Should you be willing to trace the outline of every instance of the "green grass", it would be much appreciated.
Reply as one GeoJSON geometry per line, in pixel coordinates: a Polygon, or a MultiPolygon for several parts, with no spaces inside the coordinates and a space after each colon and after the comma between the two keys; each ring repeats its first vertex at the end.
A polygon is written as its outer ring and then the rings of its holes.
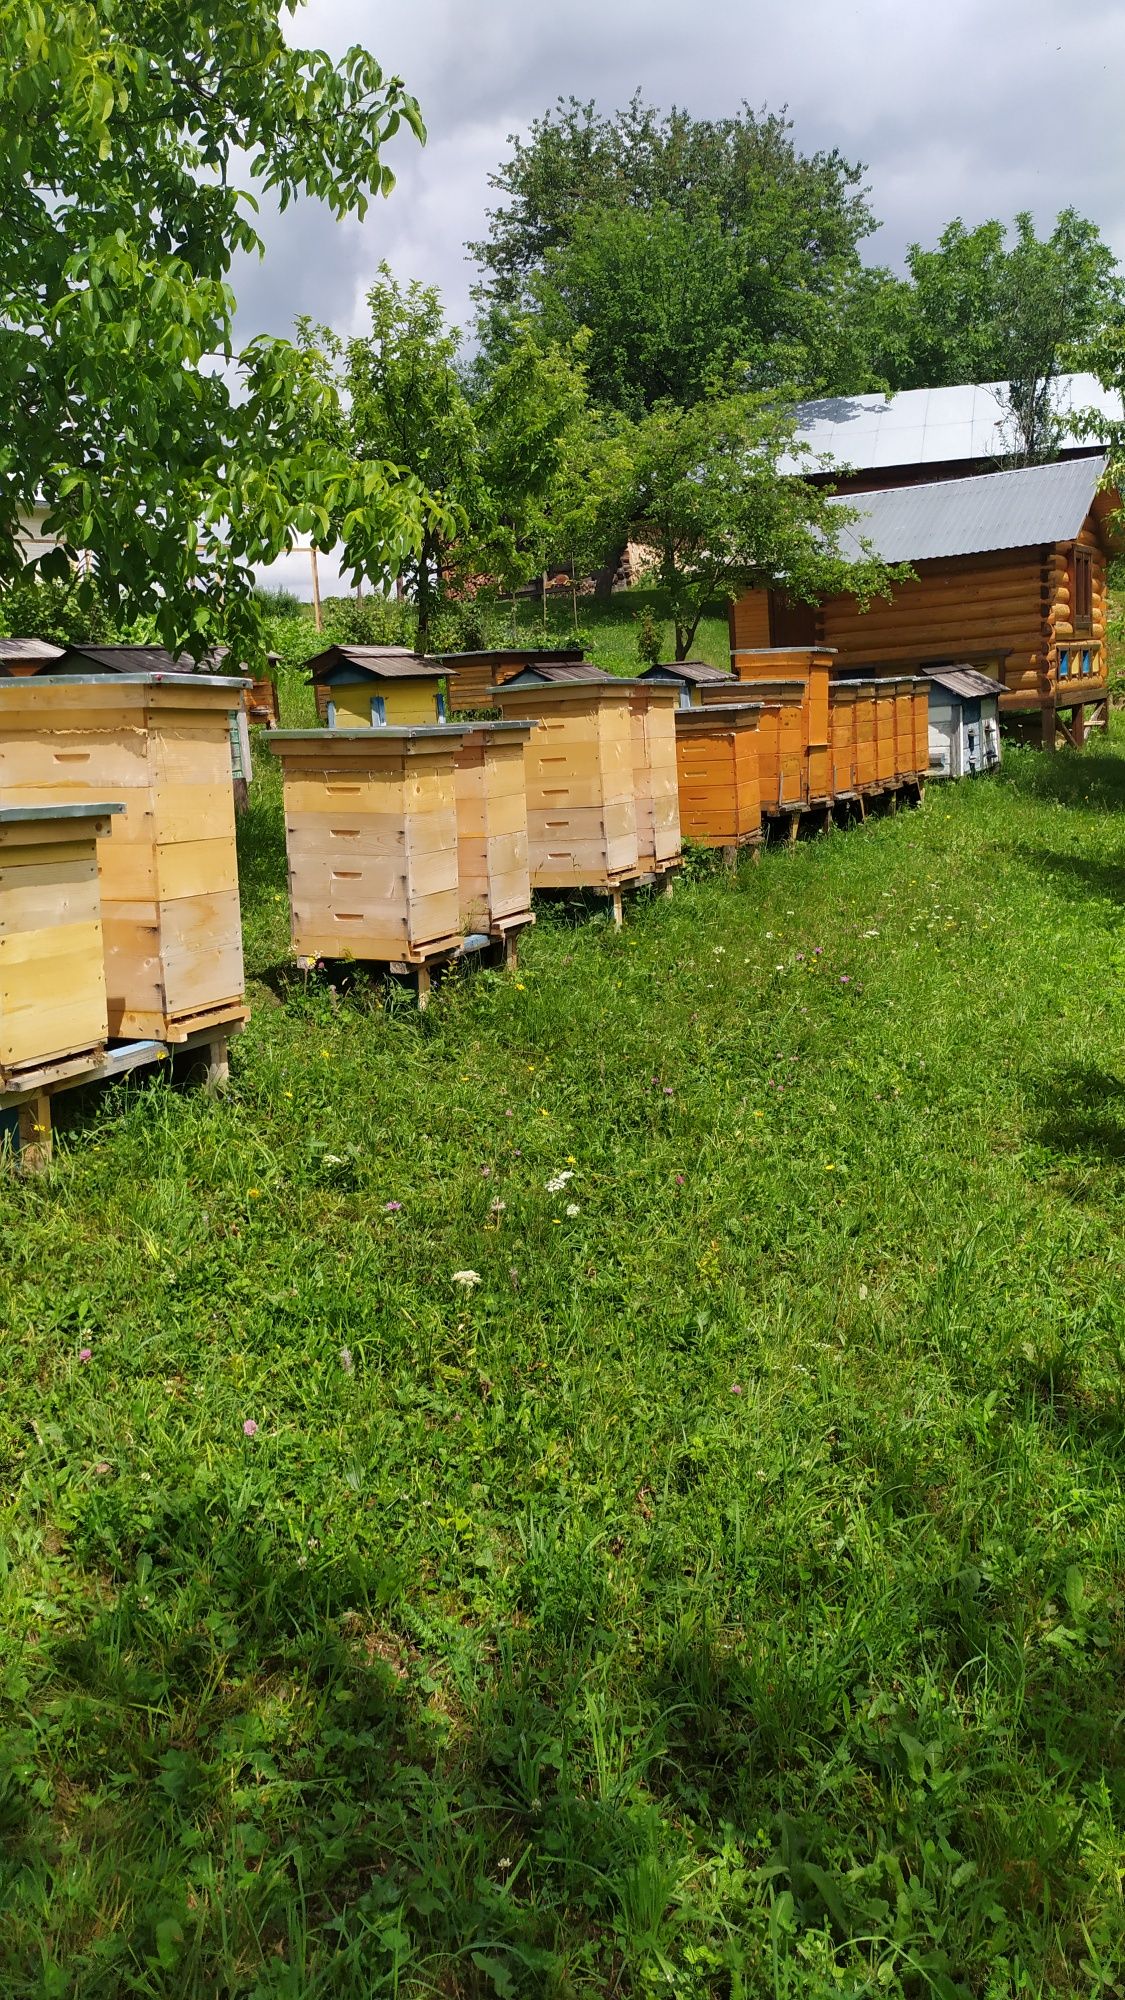
{"type": "Polygon", "coordinates": [[[6,2000],[172,1996],[682,1996],[720,2000],[1120,1994],[1125,1963],[1123,1719],[1125,1034],[1125,742],[1073,756],[1010,755],[1002,780],[931,790],[923,809],[686,882],[672,901],[638,902],[619,937],[602,920],[540,919],[517,975],[451,978],[424,1019],[362,988],[338,997],[288,976],[281,806],[268,757],[244,828],[243,883],[254,1012],[222,1103],[158,1080],[68,1105],[56,1168],[0,1196],[0,1989],[6,2000]]]}

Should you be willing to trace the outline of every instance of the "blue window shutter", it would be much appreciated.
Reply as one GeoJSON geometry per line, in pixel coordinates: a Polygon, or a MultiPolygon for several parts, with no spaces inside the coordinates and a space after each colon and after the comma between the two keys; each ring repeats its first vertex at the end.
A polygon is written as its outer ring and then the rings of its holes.
{"type": "Polygon", "coordinates": [[[1081,664],[1081,669],[1082,675],[1089,675],[1092,669],[1091,662],[1091,653],[1090,649],[1083,649],[1081,664]]]}
{"type": "Polygon", "coordinates": [[[382,726],[386,725],[385,697],[378,695],[371,697],[371,726],[382,726]]]}
{"type": "Polygon", "coordinates": [[[437,691],[436,702],[437,720],[443,725],[447,720],[445,696],[443,690],[439,687],[437,691]]]}
{"type": "Polygon", "coordinates": [[[1058,676],[1060,679],[1069,677],[1069,650],[1064,648],[1060,650],[1058,657],[1058,676]]]}
{"type": "Polygon", "coordinates": [[[327,703],[327,724],[330,729],[336,727],[336,705],[334,700],[329,699],[327,703]]]}

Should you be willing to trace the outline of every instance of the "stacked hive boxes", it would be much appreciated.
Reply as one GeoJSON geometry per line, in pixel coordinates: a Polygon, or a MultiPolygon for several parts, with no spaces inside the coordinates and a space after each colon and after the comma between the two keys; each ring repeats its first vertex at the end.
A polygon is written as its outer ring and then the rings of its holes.
{"type": "Polygon", "coordinates": [[[124,806],[112,837],[98,844],[109,1032],[115,1038],[151,1037],[175,1043],[212,1026],[239,1024],[246,1016],[229,733],[230,715],[240,709],[244,682],[171,673],[117,673],[97,677],[45,675],[31,680],[0,680],[0,801],[5,805],[97,805],[108,798],[124,806]]]}

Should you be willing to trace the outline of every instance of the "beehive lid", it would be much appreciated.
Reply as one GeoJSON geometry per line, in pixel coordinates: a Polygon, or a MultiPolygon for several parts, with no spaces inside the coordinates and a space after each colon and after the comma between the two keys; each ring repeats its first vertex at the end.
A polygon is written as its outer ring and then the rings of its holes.
{"type": "Polygon", "coordinates": [[[109,816],[122,813],[125,809],[123,802],[102,802],[87,804],[40,805],[12,807],[0,807],[0,825],[20,824],[35,821],[80,820],[109,816]]]}
{"type": "Polygon", "coordinates": [[[189,688],[240,690],[251,684],[248,677],[207,674],[193,674],[172,669],[113,673],[112,678],[104,673],[55,672],[36,676],[30,681],[0,682],[0,698],[12,687],[19,687],[24,694],[46,688],[88,685],[110,690],[124,686],[153,686],[172,687],[179,692],[189,688]]]}
{"type": "Polygon", "coordinates": [[[349,672],[373,679],[439,679],[444,677],[445,667],[433,657],[421,655],[405,647],[385,646],[352,646],[335,644],[305,662],[310,683],[317,684],[329,683],[348,677],[349,672]]]}
{"type": "Polygon", "coordinates": [[[665,680],[695,685],[732,681],[735,677],[729,672],[704,662],[685,661],[673,663],[657,663],[644,670],[639,679],[646,682],[665,680]]]}

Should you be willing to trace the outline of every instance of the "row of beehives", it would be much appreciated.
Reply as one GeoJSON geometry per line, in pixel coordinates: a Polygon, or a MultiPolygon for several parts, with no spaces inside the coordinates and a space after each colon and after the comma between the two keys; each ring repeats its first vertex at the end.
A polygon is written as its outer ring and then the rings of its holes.
{"type": "Polygon", "coordinates": [[[146,673],[87,676],[0,679],[0,1090],[8,1093],[95,1067],[109,1041],[177,1045],[240,1026],[246,1015],[231,769],[230,718],[242,702],[243,680],[146,673]]]}
{"type": "Polygon", "coordinates": [[[635,681],[609,676],[574,654],[495,653],[427,661],[402,648],[333,646],[309,663],[324,730],[275,733],[270,745],[283,767],[294,949],[305,960],[346,956],[420,966],[484,940],[510,938],[531,920],[531,891],[588,888],[611,894],[618,916],[623,888],[667,877],[680,860],[682,838],[734,850],[757,841],[771,817],[795,826],[801,814],[909,786],[919,791],[929,762],[927,683],[912,677],[834,681],[824,648],[736,654],[733,674],[702,666],[655,667],[635,681]],[[450,711],[477,710],[476,718],[446,722],[445,687],[450,711]]]}

